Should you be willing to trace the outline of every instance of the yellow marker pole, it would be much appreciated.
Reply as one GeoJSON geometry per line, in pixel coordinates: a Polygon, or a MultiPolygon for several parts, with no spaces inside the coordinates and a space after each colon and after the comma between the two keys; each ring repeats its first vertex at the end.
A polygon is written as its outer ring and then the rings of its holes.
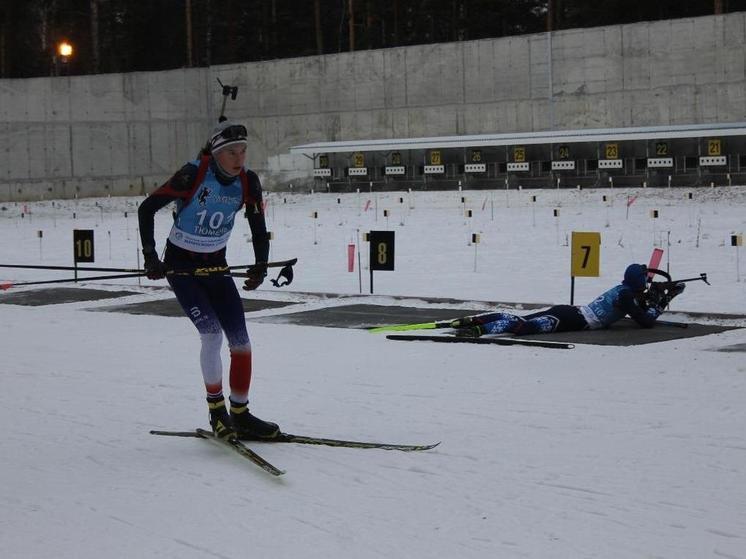
{"type": "Polygon", "coordinates": [[[598,277],[600,274],[600,253],[601,237],[599,232],[579,232],[573,231],[571,245],[571,292],[570,305],[574,304],[574,290],[576,277],[598,277]]]}

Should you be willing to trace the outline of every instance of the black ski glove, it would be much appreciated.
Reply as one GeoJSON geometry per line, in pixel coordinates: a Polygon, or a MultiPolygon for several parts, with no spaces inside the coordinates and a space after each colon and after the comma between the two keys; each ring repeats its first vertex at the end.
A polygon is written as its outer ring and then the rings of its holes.
{"type": "Polygon", "coordinates": [[[676,296],[680,294],[685,290],[686,286],[684,283],[676,283],[674,286],[667,290],[667,291],[661,298],[659,305],[661,309],[667,308],[670,303],[676,296]]]}
{"type": "Polygon", "coordinates": [[[165,277],[167,270],[166,266],[159,258],[155,250],[143,250],[144,260],[144,268],[148,279],[155,280],[161,279],[165,277]]]}
{"type": "Polygon", "coordinates": [[[243,290],[249,291],[257,289],[263,282],[267,274],[267,268],[266,263],[258,263],[247,270],[247,278],[244,283],[243,290]]]}
{"type": "Polygon", "coordinates": [[[675,284],[673,288],[669,291],[669,302],[675,297],[680,294],[684,291],[686,287],[685,283],[680,282],[675,284]]]}

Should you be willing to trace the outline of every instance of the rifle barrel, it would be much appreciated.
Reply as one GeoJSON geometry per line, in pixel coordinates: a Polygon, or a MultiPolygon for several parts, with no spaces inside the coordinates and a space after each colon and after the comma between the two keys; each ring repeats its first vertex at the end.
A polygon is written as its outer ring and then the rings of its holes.
{"type": "Polygon", "coordinates": [[[706,283],[708,283],[706,274],[702,274],[698,277],[694,277],[690,278],[673,280],[670,282],[665,282],[674,284],[679,283],[695,281],[703,281],[706,283]]]}

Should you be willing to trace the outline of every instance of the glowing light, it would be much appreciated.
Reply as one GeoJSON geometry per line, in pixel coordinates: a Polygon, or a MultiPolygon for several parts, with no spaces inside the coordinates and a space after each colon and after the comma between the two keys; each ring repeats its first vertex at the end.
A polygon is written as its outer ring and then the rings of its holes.
{"type": "Polygon", "coordinates": [[[71,57],[73,53],[73,49],[72,45],[65,41],[62,41],[58,46],[58,51],[59,55],[65,58],[71,57]]]}

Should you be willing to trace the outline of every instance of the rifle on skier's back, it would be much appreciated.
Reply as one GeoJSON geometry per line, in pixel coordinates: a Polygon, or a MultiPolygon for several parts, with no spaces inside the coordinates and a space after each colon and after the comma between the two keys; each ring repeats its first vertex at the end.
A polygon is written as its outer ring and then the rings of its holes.
{"type": "MultiPolygon", "coordinates": [[[[218,124],[224,122],[228,119],[225,114],[225,110],[228,97],[232,100],[236,100],[238,91],[238,86],[232,86],[223,84],[221,80],[218,77],[217,80],[222,89],[222,97],[223,95],[221,110],[218,119],[218,124]]],[[[210,142],[208,140],[204,147],[199,151],[198,157],[210,154],[210,142]]]]}

